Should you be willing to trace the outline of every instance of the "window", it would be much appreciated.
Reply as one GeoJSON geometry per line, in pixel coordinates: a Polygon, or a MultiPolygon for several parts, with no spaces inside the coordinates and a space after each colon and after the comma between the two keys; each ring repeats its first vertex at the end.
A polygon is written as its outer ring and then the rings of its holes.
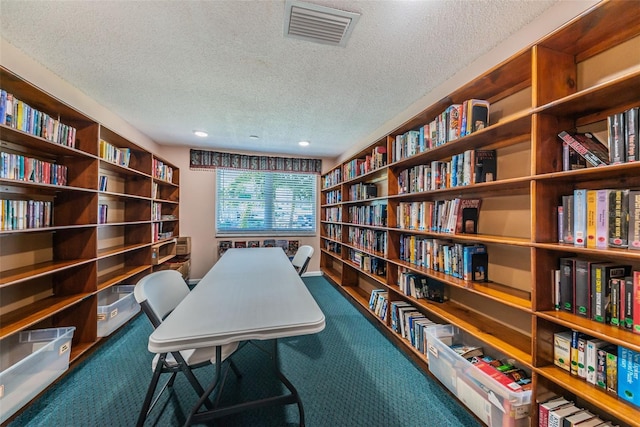
{"type": "Polygon", "coordinates": [[[230,234],[263,235],[313,235],[316,231],[316,200],[317,174],[255,171],[238,169],[228,169],[218,168],[216,179],[216,235],[230,234]]]}

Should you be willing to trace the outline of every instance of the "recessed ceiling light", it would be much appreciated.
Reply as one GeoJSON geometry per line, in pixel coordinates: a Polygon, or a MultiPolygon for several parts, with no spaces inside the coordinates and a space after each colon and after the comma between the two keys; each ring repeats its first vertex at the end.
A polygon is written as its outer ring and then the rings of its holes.
{"type": "Polygon", "coordinates": [[[301,146],[307,146],[311,143],[308,141],[300,141],[298,144],[301,146]]]}
{"type": "Polygon", "coordinates": [[[249,138],[252,139],[256,140],[260,138],[259,137],[258,135],[250,135],[249,138]]]}
{"type": "Polygon", "coordinates": [[[208,135],[208,133],[204,131],[198,130],[194,130],[193,132],[196,136],[201,137],[207,137],[208,135]]]}

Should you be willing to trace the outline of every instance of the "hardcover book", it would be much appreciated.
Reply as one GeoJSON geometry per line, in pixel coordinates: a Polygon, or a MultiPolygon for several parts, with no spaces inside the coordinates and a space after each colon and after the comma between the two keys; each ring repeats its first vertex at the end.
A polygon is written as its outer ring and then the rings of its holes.
{"type": "Polygon", "coordinates": [[[596,248],[596,241],[597,219],[597,190],[586,190],[586,233],[585,246],[588,248],[596,248]]]}
{"type": "Polygon", "coordinates": [[[609,220],[609,198],[610,190],[605,189],[601,190],[597,190],[596,201],[596,220],[595,243],[595,247],[599,249],[606,249],[608,246],[609,220]]]}
{"type": "Polygon", "coordinates": [[[570,372],[570,360],[571,338],[572,334],[571,331],[565,331],[561,332],[554,333],[554,364],[568,372],[570,372]]]}
{"type": "Polygon", "coordinates": [[[567,171],[574,170],[583,169],[587,167],[587,162],[585,158],[580,155],[567,143],[563,142],[563,149],[562,153],[563,165],[563,171],[567,171]]]}
{"type": "Polygon", "coordinates": [[[558,135],[562,141],[568,144],[592,166],[600,166],[609,164],[609,152],[607,146],[600,141],[591,133],[578,133],[570,134],[566,131],[562,131],[558,135]]]}
{"type": "Polygon", "coordinates": [[[482,203],[482,199],[458,199],[455,230],[455,233],[460,234],[477,234],[478,221],[479,211],[482,203]]]}
{"type": "Polygon", "coordinates": [[[626,276],[625,278],[624,289],[621,293],[621,298],[624,302],[622,304],[622,313],[624,320],[622,326],[629,331],[633,331],[634,317],[634,312],[636,304],[634,300],[634,280],[633,276],[626,276]]]}
{"type": "Polygon", "coordinates": [[[467,134],[475,132],[488,126],[489,124],[489,110],[490,104],[487,100],[473,99],[467,100],[467,118],[466,122],[467,134]]]}
{"type": "Polygon", "coordinates": [[[592,338],[587,340],[585,355],[586,365],[586,379],[588,383],[595,385],[597,380],[598,360],[597,354],[599,349],[609,344],[606,341],[599,339],[592,338]]]}
{"type": "Polygon", "coordinates": [[[496,150],[474,150],[474,183],[491,182],[497,180],[497,165],[496,150]]]}

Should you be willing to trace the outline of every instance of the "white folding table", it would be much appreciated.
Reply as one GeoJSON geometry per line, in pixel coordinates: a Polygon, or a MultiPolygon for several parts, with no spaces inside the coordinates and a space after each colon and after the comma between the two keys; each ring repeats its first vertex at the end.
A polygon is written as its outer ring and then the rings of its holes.
{"type": "Polygon", "coordinates": [[[301,401],[296,389],[280,371],[277,353],[277,339],[287,337],[318,333],[325,328],[325,317],[287,257],[281,248],[244,248],[228,250],[189,294],[150,336],[148,347],[151,352],[162,354],[196,348],[217,346],[216,376],[190,415],[187,424],[198,423],[244,410],[269,405],[297,404],[300,412],[300,425],[304,426],[304,414],[301,401]],[[259,400],[198,412],[211,393],[221,383],[221,345],[250,340],[274,340],[274,368],[279,378],[291,393],[259,400]]]}

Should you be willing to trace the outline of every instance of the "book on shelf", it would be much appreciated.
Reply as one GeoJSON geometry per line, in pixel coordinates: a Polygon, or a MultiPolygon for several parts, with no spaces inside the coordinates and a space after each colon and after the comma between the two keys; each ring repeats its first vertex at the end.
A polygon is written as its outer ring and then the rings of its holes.
{"type": "Polygon", "coordinates": [[[592,262],[588,260],[579,258],[574,258],[574,301],[575,303],[573,312],[582,317],[591,318],[591,286],[590,282],[591,278],[591,266],[592,262]]]}
{"type": "Polygon", "coordinates": [[[571,339],[572,335],[571,331],[563,331],[554,333],[553,348],[553,354],[554,364],[565,371],[570,372],[570,360],[571,339]]]}
{"type": "Polygon", "coordinates": [[[590,338],[587,340],[585,353],[586,367],[586,381],[591,384],[595,385],[597,380],[598,362],[598,353],[599,349],[604,347],[610,344],[602,339],[590,338]]]}
{"type": "Polygon", "coordinates": [[[100,175],[99,180],[99,191],[107,191],[107,189],[108,177],[105,175],[100,175]]]}
{"type": "Polygon", "coordinates": [[[638,145],[640,140],[640,107],[635,107],[625,111],[625,144],[627,152],[627,161],[631,162],[640,160],[638,151],[639,149],[638,145]]]}
{"type": "Polygon", "coordinates": [[[567,171],[583,169],[587,167],[587,162],[585,158],[580,155],[567,143],[563,141],[562,153],[563,171],[567,171]]]}
{"type": "Polygon", "coordinates": [[[611,190],[606,189],[596,190],[595,219],[595,234],[594,238],[595,242],[595,248],[601,249],[605,249],[608,247],[609,225],[609,198],[611,190]]]}
{"type": "Polygon", "coordinates": [[[622,346],[618,346],[617,388],[617,393],[619,397],[631,403],[636,406],[640,406],[640,377],[638,373],[640,372],[640,353],[622,346]]]}
{"type": "Polygon", "coordinates": [[[560,301],[559,306],[560,310],[573,313],[575,310],[574,302],[575,303],[574,295],[575,285],[575,277],[576,269],[575,265],[577,258],[573,257],[562,257],[559,262],[560,264],[560,301]]]}
{"type": "Polygon", "coordinates": [[[563,420],[567,417],[576,413],[582,410],[574,404],[570,404],[559,408],[555,409],[549,412],[548,427],[563,427],[563,420]]]}
{"type": "Polygon", "coordinates": [[[466,106],[465,112],[466,112],[464,119],[465,125],[465,135],[470,134],[486,127],[489,125],[489,114],[490,104],[488,100],[474,99],[469,99],[462,105],[466,106]]]}
{"type": "Polygon", "coordinates": [[[563,218],[563,230],[562,228],[563,242],[566,243],[573,244],[575,239],[574,226],[574,195],[566,195],[562,196],[563,218]]]}
{"type": "Polygon", "coordinates": [[[497,154],[496,150],[474,150],[473,155],[473,159],[474,183],[491,182],[497,180],[497,154]]]}
{"type": "Polygon", "coordinates": [[[629,276],[625,276],[624,287],[621,291],[621,307],[622,327],[630,331],[633,331],[634,317],[634,312],[636,309],[636,304],[640,304],[639,300],[634,300],[634,279],[633,274],[629,276]]]}
{"type": "Polygon", "coordinates": [[[607,120],[608,132],[608,141],[610,158],[609,159],[610,164],[616,164],[625,163],[627,160],[627,152],[625,144],[625,116],[624,112],[618,112],[608,116],[607,120]]]}
{"type": "Polygon", "coordinates": [[[580,410],[580,411],[569,416],[564,419],[563,424],[559,427],[573,427],[582,426],[584,421],[590,420],[596,416],[587,410],[580,410]]]}
{"type": "Polygon", "coordinates": [[[561,407],[566,406],[572,403],[564,397],[558,397],[553,399],[540,403],[538,410],[538,418],[539,422],[538,427],[548,427],[548,418],[549,412],[561,407]]]}
{"type": "MultiPolygon", "coordinates": [[[[640,271],[633,271],[632,275],[633,279],[633,283],[632,287],[633,291],[633,326],[632,331],[637,334],[640,334],[640,271]]],[[[625,280],[625,284],[627,283],[625,280]]]]}
{"type": "Polygon", "coordinates": [[[591,272],[592,300],[591,304],[592,320],[601,323],[610,323],[610,289],[611,279],[616,278],[624,277],[629,275],[631,271],[631,266],[627,265],[621,265],[609,262],[603,263],[594,263],[591,267],[591,272]]]}
{"type": "Polygon", "coordinates": [[[482,199],[458,199],[457,207],[455,231],[456,234],[477,234],[478,228],[478,221],[479,211],[482,203],[482,199]]]}
{"type": "Polygon", "coordinates": [[[586,189],[574,189],[574,210],[573,208],[574,215],[574,246],[584,247],[586,244],[587,224],[586,219],[587,210],[586,189]]]}
{"type": "Polygon", "coordinates": [[[609,247],[624,248],[628,248],[629,216],[629,189],[615,189],[610,191],[609,196],[609,226],[608,241],[609,247]]]}
{"type": "Polygon", "coordinates": [[[624,314],[621,318],[621,302],[623,301],[621,298],[621,292],[624,292],[625,280],[624,276],[617,278],[611,278],[609,286],[610,290],[609,309],[609,323],[614,326],[619,327],[621,326],[621,319],[624,323],[624,314]]]}
{"type": "Polygon", "coordinates": [[[565,131],[561,131],[558,135],[561,140],[566,143],[580,155],[584,157],[587,162],[592,166],[600,166],[609,164],[609,152],[607,146],[600,141],[591,133],[573,133],[571,134],[565,131]]]}
{"type": "Polygon", "coordinates": [[[628,232],[627,237],[628,249],[640,250],[640,190],[634,190],[628,192],[628,232]]]}
{"type": "Polygon", "coordinates": [[[596,248],[596,241],[597,219],[597,194],[598,194],[597,190],[593,190],[589,189],[591,190],[586,190],[586,210],[585,214],[586,230],[585,246],[588,248],[596,248]]]}

